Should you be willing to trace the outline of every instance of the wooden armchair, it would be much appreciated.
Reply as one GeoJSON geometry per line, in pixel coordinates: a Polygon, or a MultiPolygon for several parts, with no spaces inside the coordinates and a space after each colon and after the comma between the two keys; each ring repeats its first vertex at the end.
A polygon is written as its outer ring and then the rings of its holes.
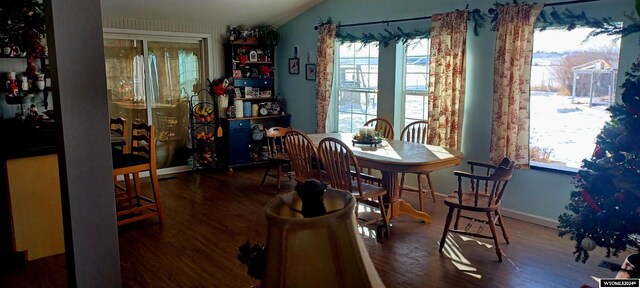
{"type": "Polygon", "coordinates": [[[266,130],[266,138],[268,150],[268,160],[267,167],[261,182],[263,186],[267,177],[268,176],[276,179],[277,192],[280,188],[280,180],[282,176],[288,177],[291,181],[291,168],[289,156],[285,148],[284,140],[286,132],[290,129],[281,127],[273,127],[266,130]],[[276,174],[268,174],[274,164],[277,168],[276,174]]]}
{"type": "Polygon", "coordinates": [[[321,164],[328,177],[330,184],[333,188],[348,191],[351,193],[358,202],[379,209],[380,215],[369,213],[358,213],[357,208],[355,212],[357,218],[364,225],[378,223],[376,236],[379,240],[384,234],[389,235],[389,221],[383,200],[383,196],[388,192],[382,187],[373,185],[365,182],[377,181],[379,184],[379,179],[363,174],[354,171],[361,171],[358,162],[353,153],[347,145],[340,140],[332,137],[329,137],[322,140],[319,144],[318,152],[320,157],[321,164]]]}
{"type": "Polygon", "coordinates": [[[493,239],[497,256],[500,262],[502,262],[502,254],[497,238],[495,226],[497,225],[501,228],[503,237],[508,245],[509,243],[508,236],[499,210],[502,198],[506,190],[506,186],[512,176],[514,166],[514,162],[505,157],[499,165],[494,165],[468,161],[472,172],[454,171],[454,175],[458,177],[458,189],[444,200],[445,205],[449,206],[449,211],[446,220],[442,237],[440,243],[439,251],[442,252],[448,232],[457,233],[470,236],[489,239],[493,239]],[[482,229],[478,229],[478,233],[470,231],[472,227],[469,225],[463,230],[459,230],[458,227],[460,218],[466,218],[483,224],[488,224],[491,232],[491,237],[480,233],[482,229]],[[485,213],[487,220],[461,215],[462,210],[485,213]],[[453,213],[458,208],[454,228],[455,229],[449,229],[453,213]],[[486,170],[484,174],[474,174],[474,167],[479,167],[486,170]]]}

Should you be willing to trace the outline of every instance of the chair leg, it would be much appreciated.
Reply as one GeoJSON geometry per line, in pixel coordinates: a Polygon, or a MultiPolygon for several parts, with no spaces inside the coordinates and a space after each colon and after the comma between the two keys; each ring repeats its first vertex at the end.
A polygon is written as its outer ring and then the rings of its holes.
{"type": "Polygon", "coordinates": [[[134,183],[135,187],[134,190],[136,202],[137,205],[141,204],[138,196],[140,196],[142,191],[141,186],[141,182],[140,177],[138,172],[134,172],[133,175],[134,179],[134,183]]]}
{"type": "Polygon", "coordinates": [[[454,210],[454,208],[453,207],[449,207],[449,209],[445,223],[443,230],[442,238],[441,239],[439,249],[439,251],[441,254],[444,247],[447,235],[449,231],[449,227],[451,222],[454,210]]]}
{"type": "Polygon", "coordinates": [[[163,212],[162,212],[160,196],[158,178],[157,173],[153,168],[150,172],[152,191],[154,197],[156,209],[157,210],[158,218],[160,224],[163,224],[163,212]]]}
{"type": "Polygon", "coordinates": [[[456,219],[454,225],[454,229],[458,229],[459,220],[461,215],[461,209],[459,209],[457,210],[456,219]]]}
{"type": "Polygon", "coordinates": [[[431,194],[433,201],[434,204],[436,201],[435,197],[435,193],[430,175],[430,173],[426,173],[427,183],[428,181],[429,190],[431,194]]]}
{"type": "Polygon", "coordinates": [[[400,186],[398,190],[399,190],[398,197],[402,197],[402,192],[404,188],[404,183],[405,173],[401,173],[401,175],[400,186]]]}
{"type": "Polygon", "coordinates": [[[276,184],[277,188],[277,192],[279,192],[280,186],[280,179],[282,175],[282,163],[278,163],[277,170],[276,184]]]}
{"type": "Polygon", "coordinates": [[[419,203],[419,207],[420,211],[424,211],[423,204],[423,196],[422,183],[421,174],[418,173],[417,175],[418,189],[419,203]]]}
{"type": "Polygon", "coordinates": [[[386,209],[384,205],[383,197],[382,196],[378,196],[378,200],[379,206],[383,220],[385,227],[386,232],[386,236],[389,237],[390,235],[390,227],[389,218],[387,217],[387,213],[386,209]]]}
{"type": "Polygon", "coordinates": [[[125,184],[126,192],[128,199],[128,203],[129,207],[132,207],[133,204],[132,189],[131,179],[129,178],[129,174],[124,174],[123,176],[125,184]]]}
{"type": "Polygon", "coordinates": [[[271,167],[271,163],[267,163],[267,167],[262,179],[261,184],[262,185],[264,185],[266,178],[269,172],[271,167]]]}
{"type": "Polygon", "coordinates": [[[503,236],[506,242],[506,244],[509,244],[509,240],[508,235],[506,229],[504,225],[504,221],[503,221],[501,213],[498,211],[500,210],[496,210],[495,212],[498,218],[498,222],[500,227],[502,231],[503,236]]]}
{"type": "Polygon", "coordinates": [[[502,255],[501,250],[499,246],[498,239],[496,232],[495,225],[493,221],[492,212],[488,212],[486,213],[487,217],[489,226],[493,237],[496,253],[500,262],[502,262],[502,255]]]}

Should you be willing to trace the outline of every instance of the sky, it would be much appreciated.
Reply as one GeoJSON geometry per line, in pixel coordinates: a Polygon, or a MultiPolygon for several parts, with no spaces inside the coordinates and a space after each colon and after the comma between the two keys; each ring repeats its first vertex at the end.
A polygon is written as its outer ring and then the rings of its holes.
{"type": "Polygon", "coordinates": [[[616,44],[619,49],[619,36],[615,36],[601,35],[589,38],[586,42],[583,43],[589,33],[594,29],[588,28],[577,28],[571,31],[550,29],[541,32],[535,31],[533,52],[565,52],[569,50],[587,50],[591,48],[606,47],[616,44]],[[618,38],[618,42],[614,40],[618,38]]]}

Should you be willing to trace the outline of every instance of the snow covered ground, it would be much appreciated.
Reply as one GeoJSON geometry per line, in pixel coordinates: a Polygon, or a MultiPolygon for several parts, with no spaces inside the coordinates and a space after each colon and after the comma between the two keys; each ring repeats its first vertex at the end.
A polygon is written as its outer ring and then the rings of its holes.
{"type": "Polygon", "coordinates": [[[596,137],[610,118],[610,113],[606,111],[607,105],[597,105],[590,108],[588,104],[571,104],[571,97],[538,91],[531,91],[531,129],[530,133],[531,147],[540,147],[551,151],[550,160],[564,162],[567,166],[576,168],[580,167],[582,159],[590,157],[594,149],[596,137]]]}

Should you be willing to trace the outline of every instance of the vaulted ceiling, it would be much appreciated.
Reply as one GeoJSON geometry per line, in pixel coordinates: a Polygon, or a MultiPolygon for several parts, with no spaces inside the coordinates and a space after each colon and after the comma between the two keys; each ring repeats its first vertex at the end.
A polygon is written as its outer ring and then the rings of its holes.
{"type": "Polygon", "coordinates": [[[253,26],[263,24],[280,25],[292,19],[321,2],[323,0],[101,0],[102,15],[108,17],[116,17],[136,19],[157,20],[184,23],[216,24],[225,25],[242,25],[253,26]]]}

